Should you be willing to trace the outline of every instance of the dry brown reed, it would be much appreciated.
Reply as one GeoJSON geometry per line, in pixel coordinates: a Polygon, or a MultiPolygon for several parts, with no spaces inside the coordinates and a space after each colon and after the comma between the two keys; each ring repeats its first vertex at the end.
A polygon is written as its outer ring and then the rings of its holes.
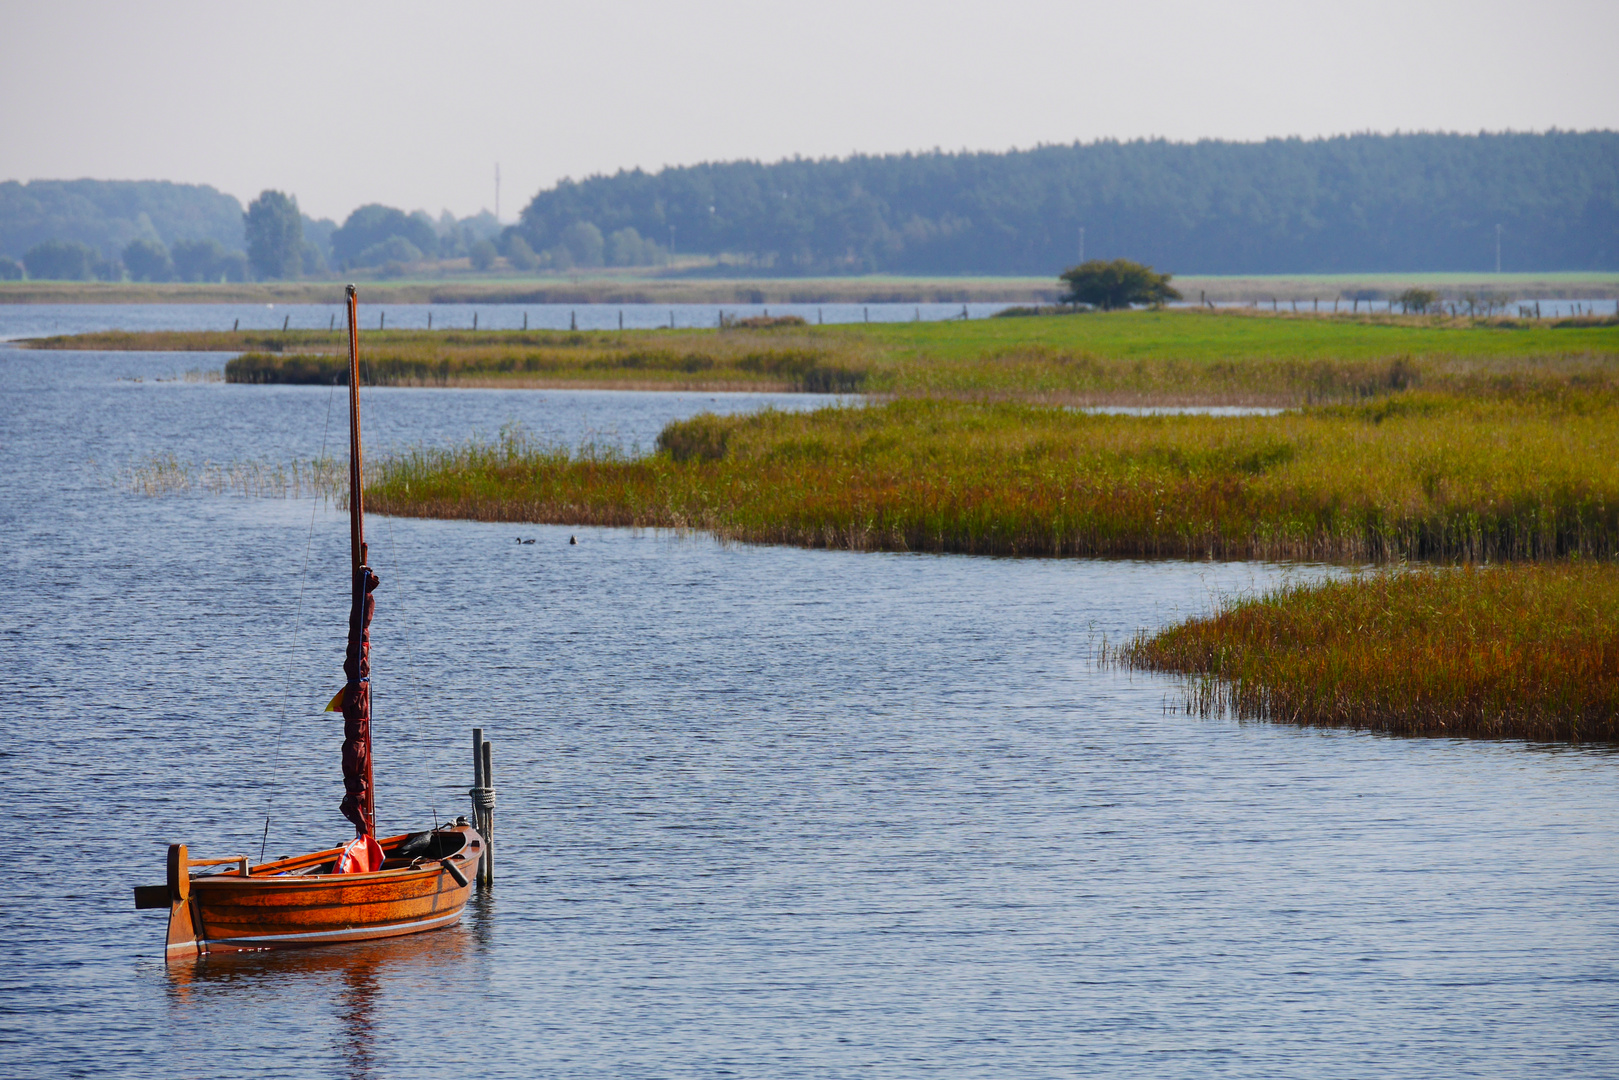
{"type": "Polygon", "coordinates": [[[1107,416],[1019,404],[901,399],[877,406],[692,419],[665,428],[656,455],[642,458],[531,447],[519,439],[397,457],[376,470],[369,504],[380,511],[418,516],[698,529],[741,541],[825,547],[1001,554],[1342,560],[1607,558],[1619,554],[1619,409],[1612,394],[1564,389],[1559,393],[1464,399],[1408,392],[1371,403],[1272,416],[1107,416]]]}
{"type": "Polygon", "coordinates": [[[1185,674],[1183,707],[1193,714],[1365,729],[1408,735],[1612,742],[1619,738],[1619,565],[1577,563],[1384,571],[1321,584],[1288,586],[1260,598],[1222,602],[1212,615],[1138,637],[1113,655],[1128,667],[1185,674]]]}

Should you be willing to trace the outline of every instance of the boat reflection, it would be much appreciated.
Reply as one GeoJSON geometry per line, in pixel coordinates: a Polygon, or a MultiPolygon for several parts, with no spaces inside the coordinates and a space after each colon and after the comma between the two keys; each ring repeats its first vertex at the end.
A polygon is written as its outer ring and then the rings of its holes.
{"type": "Polygon", "coordinates": [[[171,1009],[216,1014],[222,1008],[265,1008],[268,998],[297,1000],[300,1010],[329,1015],[337,1040],[334,1050],[346,1067],[342,1074],[355,1080],[368,1080],[383,1073],[377,1056],[388,1026],[377,1011],[384,992],[426,992],[470,982],[482,948],[476,918],[471,923],[382,941],[249,953],[222,954],[166,965],[171,1009]],[[324,995],[330,1005],[317,1004],[324,995]]]}

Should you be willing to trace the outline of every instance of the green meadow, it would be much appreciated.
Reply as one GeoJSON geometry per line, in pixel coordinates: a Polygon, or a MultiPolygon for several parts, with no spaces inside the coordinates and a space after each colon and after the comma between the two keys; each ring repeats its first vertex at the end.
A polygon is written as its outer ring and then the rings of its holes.
{"type": "MultiPolygon", "coordinates": [[[[1350,401],[1410,388],[1463,392],[1488,381],[1528,376],[1605,377],[1619,359],[1619,326],[1612,320],[1532,321],[1430,317],[1273,315],[1268,313],[1171,310],[1022,318],[752,329],[601,332],[507,331],[363,331],[364,380],[381,385],[646,388],[657,389],[836,391],[884,395],[1016,400],[1057,404],[1293,406],[1350,401]]],[[[240,352],[225,371],[229,381],[329,383],[346,379],[344,333],[296,330],[285,332],[104,333],[38,340],[40,348],[200,350],[240,352]]]]}

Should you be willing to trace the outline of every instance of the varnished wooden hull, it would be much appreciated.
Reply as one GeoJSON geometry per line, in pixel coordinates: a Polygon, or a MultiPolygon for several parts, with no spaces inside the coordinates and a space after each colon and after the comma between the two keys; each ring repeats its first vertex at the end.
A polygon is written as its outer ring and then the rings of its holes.
{"type": "MultiPolygon", "coordinates": [[[[166,955],[177,958],[218,953],[301,947],[393,937],[449,926],[461,918],[484,850],[482,839],[470,826],[460,825],[442,831],[446,838],[459,833],[465,841],[457,853],[445,857],[361,874],[308,873],[336,861],[340,848],[251,867],[246,877],[238,870],[188,880],[188,895],[172,901],[166,955]]],[[[407,834],[381,840],[384,852],[391,854],[407,839],[407,834]]]]}

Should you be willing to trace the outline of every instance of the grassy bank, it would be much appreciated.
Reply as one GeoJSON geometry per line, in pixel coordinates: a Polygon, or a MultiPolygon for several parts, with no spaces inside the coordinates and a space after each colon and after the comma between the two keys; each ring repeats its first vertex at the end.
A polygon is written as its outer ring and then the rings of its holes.
{"type": "MultiPolygon", "coordinates": [[[[681,389],[859,390],[882,394],[1015,399],[1064,404],[1234,404],[1280,406],[1349,401],[1414,387],[1451,392],[1530,373],[1603,380],[1619,368],[1619,326],[1585,319],[1540,323],[1419,317],[1318,317],[1193,310],[970,321],[714,330],[583,332],[364,331],[364,379],[381,385],[612,386],[681,389]]],[[[101,333],[39,340],[36,348],[241,351],[226,370],[230,380],[250,382],[327,382],[342,379],[345,337],[322,330],[227,332],[101,333]]]]}
{"type": "Polygon", "coordinates": [[[1373,403],[1265,417],[1109,416],[1028,404],[904,399],[877,406],[692,419],[664,429],[657,453],[637,459],[535,446],[520,438],[398,457],[376,468],[367,500],[377,512],[444,518],[700,529],[741,541],[847,548],[1006,554],[1363,560],[1609,557],[1619,554],[1619,393],[1545,381],[1466,399],[1405,391],[1373,403]]]}
{"type": "Polygon", "coordinates": [[[1136,639],[1118,654],[1128,666],[1195,676],[1187,703],[1194,711],[1300,724],[1341,726],[1415,735],[1502,737],[1564,741],[1619,740],[1619,567],[1609,564],[1448,569],[1381,573],[1321,585],[1288,587],[1262,598],[1224,603],[1213,615],[1136,639]]]}

